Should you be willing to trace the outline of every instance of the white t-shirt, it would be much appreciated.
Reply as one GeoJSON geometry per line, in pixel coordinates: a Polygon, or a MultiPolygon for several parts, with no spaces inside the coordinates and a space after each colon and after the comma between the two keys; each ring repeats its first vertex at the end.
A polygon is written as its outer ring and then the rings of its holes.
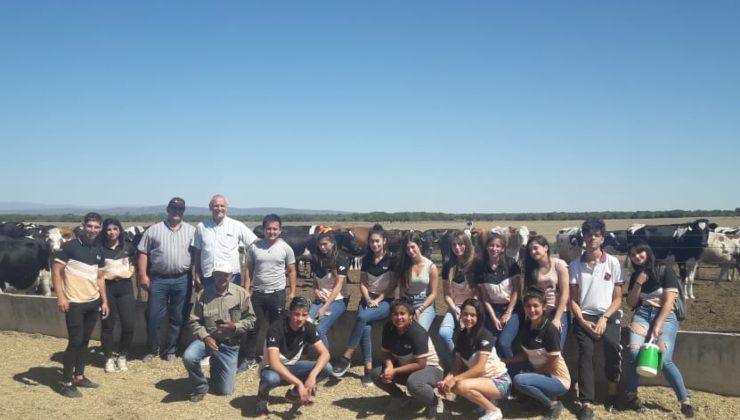
{"type": "Polygon", "coordinates": [[[583,257],[573,260],[569,265],[570,285],[579,285],[579,290],[578,303],[583,313],[590,315],[600,315],[604,313],[612,303],[613,290],[616,285],[622,285],[624,282],[623,274],[621,266],[617,258],[603,251],[601,256],[597,261],[593,269],[592,269],[583,261],[583,257]]]}

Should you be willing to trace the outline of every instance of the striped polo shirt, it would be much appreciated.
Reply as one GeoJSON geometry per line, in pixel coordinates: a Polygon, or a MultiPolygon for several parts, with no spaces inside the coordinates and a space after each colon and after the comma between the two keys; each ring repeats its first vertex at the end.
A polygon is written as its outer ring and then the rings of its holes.
{"type": "Polygon", "coordinates": [[[154,275],[172,275],[184,273],[191,269],[191,256],[190,249],[193,243],[195,228],[191,225],[181,222],[177,231],[172,230],[167,222],[163,221],[153,225],[145,231],[138,246],[138,251],[148,256],[150,264],[150,272],[154,275]]]}
{"type": "Polygon", "coordinates": [[[86,243],[81,238],[64,243],[55,257],[55,261],[65,265],[63,272],[63,293],[70,302],[77,303],[86,303],[96,300],[100,297],[99,288],[97,283],[98,271],[104,264],[101,247],[98,242],[86,243]]]}

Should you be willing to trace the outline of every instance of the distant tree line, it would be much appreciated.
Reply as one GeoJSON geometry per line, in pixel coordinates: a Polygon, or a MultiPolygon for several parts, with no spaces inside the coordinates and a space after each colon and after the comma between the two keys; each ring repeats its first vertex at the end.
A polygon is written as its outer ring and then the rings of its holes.
{"type": "MultiPolygon", "coordinates": [[[[504,220],[524,221],[534,220],[538,221],[559,220],[582,220],[589,217],[596,217],[606,219],[648,219],[657,218],[718,217],[740,216],[740,207],[733,210],[661,210],[579,212],[546,212],[524,213],[453,213],[431,212],[380,212],[358,213],[328,214],[292,214],[280,215],[285,222],[304,222],[308,223],[325,221],[348,222],[408,222],[437,221],[452,222],[469,220],[486,222],[504,220]]],[[[0,220],[8,222],[28,221],[47,222],[79,222],[82,216],[77,214],[43,215],[33,214],[6,214],[0,216],[0,220]]],[[[163,220],[164,214],[127,214],[104,214],[103,217],[117,217],[121,222],[128,223],[132,222],[153,223],[163,220]]],[[[246,222],[261,222],[263,215],[235,216],[234,218],[246,222]]],[[[205,216],[185,216],[185,222],[197,222],[202,220],[205,216]]]]}

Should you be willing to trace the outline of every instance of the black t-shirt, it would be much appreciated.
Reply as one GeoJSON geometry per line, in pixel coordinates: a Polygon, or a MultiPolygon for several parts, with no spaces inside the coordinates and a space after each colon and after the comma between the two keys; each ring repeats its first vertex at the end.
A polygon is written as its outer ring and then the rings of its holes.
{"type": "Polygon", "coordinates": [[[503,256],[498,259],[505,258],[505,261],[498,264],[494,271],[487,262],[482,260],[477,264],[476,264],[475,277],[476,284],[492,284],[497,285],[505,280],[521,273],[521,270],[517,262],[513,259],[507,256],[503,256]]]}
{"type": "Polygon", "coordinates": [[[120,278],[127,279],[131,277],[130,260],[136,256],[136,250],[133,244],[129,242],[124,242],[122,246],[112,249],[104,245],[101,246],[103,259],[105,264],[104,269],[110,271],[110,273],[106,273],[106,279],[120,278]]]}
{"type": "MultiPolygon", "coordinates": [[[[640,290],[640,299],[641,303],[657,307],[661,307],[661,300],[664,290],[670,290],[678,292],[680,286],[675,274],[671,268],[663,265],[656,265],[656,272],[659,276],[659,279],[649,275],[647,280],[642,286],[640,290]],[[662,275],[658,274],[662,271],[662,275]]],[[[632,273],[629,283],[629,290],[632,290],[639,274],[640,273],[636,271],[632,273]]]]}
{"type": "Polygon", "coordinates": [[[314,325],[309,322],[304,323],[303,327],[297,331],[292,330],[289,325],[290,320],[288,316],[283,316],[276,320],[269,328],[266,335],[265,344],[265,348],[278,348],[281,362],[286,366],[294,364],[299,361],[306,345],[312,345],[321,340],[314,325]]]}
{"type": "MultiPolygon", "coordinates": [[[[337,256],[336,264],[337,264],[336,270],[338,275],[347,276],[349,268],[349,259],[341,254],[337,256]]],[[[321,278],[325,277],[328,273],[328,270],[322,267],[320,263],[314,261],[311,265],[312,272],[316,277],[321,278]]]]}
{"type": "Polygon", "coordinates": [[[399,365],[405,365],[411,363],[418,358],[427,357],[427,365],[438,365],[436,353],[433,346],[430,346],[430,339],[426,330],[414,320],[409,327],[403,334],[399,334],[397,329],[389,320],[385,325],[382,332],[382,349],[390,352],[394,359],[398,361],[399,365]]]}
{"type": "Polygon", "coordinates": [[[467,336],[467,330],[464,330],[458,333],[455,345],[455,352],[460,354],[463,359],[468,360],[477,352],[481,351],[491,353],[494,347],[495,339],[491,333],[485,328],[480,328],[476,337],[473,341],[472,346],[467,336]]]}
{"type": "Polygon", "coordinates": [[[102,247],[98,241],[90,243],[85,242],[79,238],[78,239],[66,242],[62,246],[55,256],[55,258],[64,262],[76,261],[83,264],[91,266],[101,267],[104,265],[103,256],[103,251],[102,247]]]}
{"type": "MultiPolygon", "coordinates": [[[[465,283],[467,280],[466,271],[459,268],[458,266],[454,271],[454,276],[452,279],[453,282],[459,284],[465,283]]],[[[455,267],[452,262],[447,261],[443,266],[442,271],[442,279],[445,281],[449,281],[450,271],[455,267]]]]}
{"type": "Polygon", "coordinates": [[[379,277],[388,272],[393,270],[393,268],[396,262],[394,258],[387,252],[379,262],[375,264],[373,254],[369,252],[363,257],[361,268],[361,271],[367,272],[369,274],[376,277],[379,277]]]}
{"type": "Polygon", "coordinates": [[[530,363],[538,373],[550,374],[560,380],[566,389],[570,387],[570,377],[569,372],[561,353],[560,344],[560,334],[556,327],[548,321],[540,329],[532,329],[529,320],[522,324],[518,337],[527,356],[530,363]],[[547,359],[552,356],[557,356],[557,361],[554,372],[543,372],[542,370],[546,365],[547,359]]]}

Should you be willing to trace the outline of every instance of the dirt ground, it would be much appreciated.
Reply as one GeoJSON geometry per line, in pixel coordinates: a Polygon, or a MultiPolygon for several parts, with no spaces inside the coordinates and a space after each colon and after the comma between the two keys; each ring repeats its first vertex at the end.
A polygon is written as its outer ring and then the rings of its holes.
{"type": "MultiPolygon", "coordinates": [[[[195,404],[186,400],[190,389],[186,373],[180,359],[171,363],[161,360],[145,363],[134,356],[128,372],[105,374],[102,369],[103,358],[98,352],[98,342],[93,342],[86,375],[101,385],[99,389],[81,389],[85,397],[73,400],[62,397],[57,392],[61,375],[61,360],[66,340],[39,335],[13,332],[0,332],[0,347],[4,349],[3,362],[0,366],[0,390],[1,418],[13,419],[62,418],[97,419],[159,419],[170,418],[187,419],[255,417],[254,407],[258,379],[255,370],[238,376],[235,395],[229,396],[208,395],[203,402],[195,404]]],[[[421,407],[413,406],[399,412],[389,413],[385,410],[390,399],[375,387],[367,388],[360,386],[361,367],[355,367],[341,380],[321,384],[314,406],[296,409],[282,397],[288,387],[277,388],[269,400],[274,413],[270,418],[343,419],[398,419],[425,418],[421,407]]],[[[740,418],[740,398],[720,396],[696,391],[689,391],[699,419],[725,419],[740,418]]],[[[679,408],[671,389],[662,387],[645,387],[640,390],[642,399],[650,409],[639,417],[647,419],[681,419],[679,408]]],[[[505,418],[537,419],[542,413],[535,408],[515,402],[508,402],[502,405],[505,418]]],[[[469,419],[474,417],[470,412],[471,406],[463,402],[455,401],[447,404],[450,418],[469,419]]],[[[629,419],[637,418],[639,414],[632,412],[608,414],[599,406],[595,409],[598,418],[629,419]]],[[[571,392],[564,399],[566,410],[560,418],[572,419],[578,408],[571,392]]]]}

